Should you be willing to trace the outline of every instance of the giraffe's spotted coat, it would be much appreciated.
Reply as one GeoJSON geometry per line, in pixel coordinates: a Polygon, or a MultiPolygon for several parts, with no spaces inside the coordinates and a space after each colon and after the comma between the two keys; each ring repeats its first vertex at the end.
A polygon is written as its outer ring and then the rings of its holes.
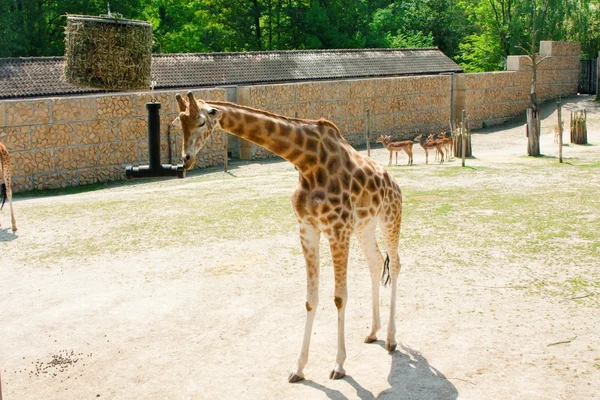
{"type": "Polygon", "coordinates": [[[335,124],[326,120],[307,120],[287,117],[227,102],[197,100],[188,92],[188,101],[176,95],[181,112],[178,118],[184,133],[183,157],[187,169],[195,164],[195,155],[216,127],[266,148],[294,164],[299,172],[298,185],[292,197],[292,205],[300,225],[299,234],[307,270],[307,320],[300,356],[289,379],[292,383],[303,378],[303,369],[307,361],[312,326],[319,299],[319,238],[323,233],[329,241],[334,267],[334,301],[338,311],[338,350],[331,376],[338,378],[344,376],[343,364],[346,357],[344,333],[344,318],[347,301],[347,271],[350,236],[356,234],[368,261],[371,275],[373,296],[373,324],[367,339],[373,342],[380,327],[378,283],[383,264],[383,258],[375,239],[375,227],[379,224],[385,241],[391,264],[391,305],[387,336],[387,349],[395,349],[395,304],[397,279],[400,268],[398,245],[402,213],[402,194],[399,186],[382,166],[358,153],[343,137],[335,124]]]}

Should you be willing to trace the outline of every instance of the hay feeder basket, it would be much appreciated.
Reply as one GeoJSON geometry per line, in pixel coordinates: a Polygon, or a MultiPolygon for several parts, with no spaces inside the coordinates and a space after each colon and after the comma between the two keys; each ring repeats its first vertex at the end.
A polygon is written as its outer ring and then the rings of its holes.
{"type": "Polygon", "coordinates": [[[148,22],[103,16],[98,17],[90,16],[68,15],[65,31],[65,42],[64,75],[67,82],[80,87],[90,87],[115,90],[147,89],[151,84],[152,24],[148,22]]]}

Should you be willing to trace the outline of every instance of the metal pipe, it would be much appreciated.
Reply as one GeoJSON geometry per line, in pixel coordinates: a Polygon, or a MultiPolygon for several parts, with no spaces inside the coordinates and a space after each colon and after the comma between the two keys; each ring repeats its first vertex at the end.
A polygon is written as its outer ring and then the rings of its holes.
{"type": "Polygon", "coordinates": [[[145,104],[148,111],[148,146],[149,165],[135,167],[131,165],[126,165],[126,179],[176,176],[179,178],[185,177],[185,170],[183,164],[176,165],[166,164],[161,164],[160,159],[160,116],[159,111],[161,107],[160,103],[154,102],[149,102],[145,104]]]}

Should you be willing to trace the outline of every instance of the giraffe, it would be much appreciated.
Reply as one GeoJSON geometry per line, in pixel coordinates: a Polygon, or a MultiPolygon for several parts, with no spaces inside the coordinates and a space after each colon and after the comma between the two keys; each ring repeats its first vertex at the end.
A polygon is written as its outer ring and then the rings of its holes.
{"type": "Polygon", "coordinates": [[[12,202],[11,175],[12,171],[11,167],[10,156],[7,149],[4,144],[0,143],[0,177],[3,181],[0,192],[0,203],[1,201],[0,211],[4,205],[5,200],[8,199],[10,208],[12,228],[13,232],[17,231],[17,229],[12,202]]]}
{"type": "Polygon", "coordinates": [[[391,284],[391,304],[387,329],[386,348],[390,353],[397,347],[395,318],[397,278],[401,269],[398,251],[402,209],[402,196],[400,187],[381,165],[358,153],[343,137],[333,123],[324,119],[310,120],[291,118],[227,102],[196,100],[190,91],[187,100],[177,93],[176,98],[181,112],[173,124],[182,127],[184,138],[182,156],[185,169],[195,166],[196,155],[216,127],[268,149],[295,165],[300,174],[298,184],[291,201],[299,224],[299,235],[304,257],[307,276],[306,287],[306,318],[300,354],[288,378],[290,384],[304,379],[303,370],[307,362],[313,324],[319,301],[320,254],[319,249],[321,233],[328,239],[334,268],[334,302],[337,309],[337,347],[336,358],[329,375],[330,380],[345,377],[344,362],[346,358],[345,337],[345,311],[347,303],[347,271],[350,236],[356,235],[367,260],[371,278],[372,300],[372,326],[364,341],[370,343],[377,340],[377,333],[380,328],[379,291],[379,275],[383,285],[391,284]],[[376,227],[379,223],[388,255],[385,261],[376,241],[376,227]]]}

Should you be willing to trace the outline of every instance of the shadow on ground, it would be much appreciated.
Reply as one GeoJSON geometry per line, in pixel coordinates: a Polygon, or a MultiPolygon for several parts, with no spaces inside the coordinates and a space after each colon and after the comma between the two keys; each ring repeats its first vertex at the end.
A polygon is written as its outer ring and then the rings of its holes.
{"type": "Polygon", "coordinates": [[[15,240],[18,236],[9,229],[11,228],[0,228],[0,242],[6,242],[10,241],[15,240]]]}
{"type": "MultiPolygon", "coordinates": [[[[458,396],[457,389],[442,373],[430,365],[426,359],[417,351],[405,345],[399,345],[399,349],[391,353],[392,361],[391,370],[387,379],[391,387],[378,394],[374,394],[365,388],[350,375],[345,376],[342,380],[346,382],[356,390],[356,394],[361,400],[381,399],[441,400],[455,400],[458,396]]],[[[323,392],[331,399],[341,400],[349,398],[339,391],[306,379],[300,383],[323,392]]],[[[382,348],[386,345],[383,341],[377,341],[382,348]]]]}

